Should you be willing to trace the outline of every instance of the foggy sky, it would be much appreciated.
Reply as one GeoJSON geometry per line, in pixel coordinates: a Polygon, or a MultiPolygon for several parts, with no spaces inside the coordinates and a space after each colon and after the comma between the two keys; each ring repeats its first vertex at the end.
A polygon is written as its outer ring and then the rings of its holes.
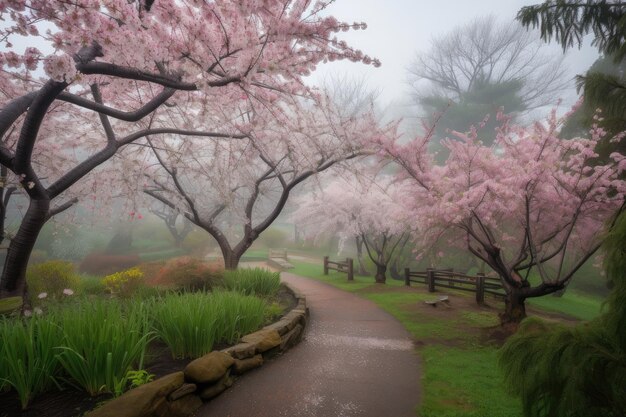
{"type": "MultiPolygon", "coordinates": [[[[352,46],[373,57],[380,59],[383,65],[379,68],[348,62],[336,62],[320,65],[317,71],[308,79],[311,84],[316,85],[330,73],[346,74],[362,76],[366,78],[370,87],[381,90],[380,103],[383,107],[392,103],[397,105],[406,99],[410,90],[407,81],[407,68],[413,60],[417,51],[426,51],[429,47],[431,38],[449,32],[453,27],[467,23],[477,17],[493,14],[502,22],[513,21],[518,10],[523,6],[539,3],[539,0],[481,0],[477,1],[459,0],[434,1],[430,0],[390,0],[383,2],[379,0],[338,0],[328,8],[328,13],[348,23],[364,21],[369,25],[366,30],[352,31],[338,34],[339,38],[344,39],[352,46]]],[[[596,49],[586,45],[580,50],[573,48],[568,51],[565,61],[570,77],[582,73],[594,62],[598,55],[596,49]]],[[[573,104],[576,98],[574,80],[570,94],[566,97],[562,97],[565,105],[573,104]]],[[[556,54],[563,54],[561,47],[553,42],[545,47],[556,54]]],[[[554,98],[555,105],[559,97],[554,98]]]]}

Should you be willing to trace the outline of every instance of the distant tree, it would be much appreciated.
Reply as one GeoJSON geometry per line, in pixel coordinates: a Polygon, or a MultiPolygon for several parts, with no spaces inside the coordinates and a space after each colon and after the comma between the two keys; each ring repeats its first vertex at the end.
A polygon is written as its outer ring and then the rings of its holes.
{"type": "Polygon", "coordinates": [[[375,283],[386,283],[388,268],[410,237],[408,212],[402,207],[399,200],[402,195],[402,188],[390,178],[379,178],[361,173],[357,176],[351,175],[344,178],[336,178],[320,191],[308,194],[299,200],[299,208],[294,214],[295,218],[300,220],[308,234],[315,236],[329,232],[339,235],[342,243],[356,239],[362,243],[370,259],[376,267],[375,283]]]}
{"type": "Polygon", "coordinates": [[[414,101],[428,113],[445,113],[438,120],[436,136],[441,137],[446,128],[457,130],[466,129],[468,124],[481,120],[488,114],[494,116],[500,106],[508,113],[516,114],[549,104],[569,84],[560,58],[543,53],[541,44],[532,33],[527,33],[521,25],[509,22],[499,23],[493,15],[474,20],[432,40],[431,48],[427,52],[419,53],[409,69],[409,78],[414,91],[414,101]]]}

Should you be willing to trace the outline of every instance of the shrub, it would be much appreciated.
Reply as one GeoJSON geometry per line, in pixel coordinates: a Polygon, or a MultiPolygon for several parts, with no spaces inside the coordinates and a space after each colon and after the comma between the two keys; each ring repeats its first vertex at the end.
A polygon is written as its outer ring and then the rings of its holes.
{"type": "Polygon", "coordinates": [[[80,284],[80,277],[75,272],[73,264],[69,262],[58,260],[54,260],[35,265],[29,267],[27,271],[27,280],[29,291],[34,300],[37,300],[36,296],[42,293],[46,293],[48,298],[58,299],[62,297],[64,289],[71,289],[76,290],[80,284]]]}
{"type": "Polygon", "coordinates": [[[154,284],[193,291],[204,289],[208,290],[220,284],[223,278],[223,269],[216,264],[212,264],[190,257],[182,257],[168,260],[160,270],[154,280],[154,284]]]}
{"type": "Polygon", "coordinates": [[[156,299],[152,308],[154,320],[154,328],[160,339],[168,345],[174,358],[194,358],[199,357],[211,351],[216,343],[224,342],[231,343],[237,340],[241,335],[256,330],[262,325],[265,313],[266,303],[261,299],[236,293],[223,292],[206,293],[202,292],[183,294],[171,293],[162,298],[156,299]]]}
{"type": "Polygon", "coordinates": [[[138,265],[141,261],[138,255],[117,255],[101,253],[91,253],[84,258],[79,268],[79,271],[84,273],[96,275],[106,275],[121,271],[138,265]]]}
{"type": "Polygon", "coordinates": [[[280,272],[273,272],[260,268],[248,269],[244,268],[233,271],[225,271],[224,276],[223,284],[226,289],[248,295],[256,295],[262,297],[272,297],[277,293],[280,287],[280,272]]]}
{"type": "Polygon", "coordinates": [[[126,298],[133,296],[143,285],[144,281],[144,274],[138,267],[134,267],[127,270],[109,275],[102,279],[102,283],[107,291],[115,295],[126,298]]]}

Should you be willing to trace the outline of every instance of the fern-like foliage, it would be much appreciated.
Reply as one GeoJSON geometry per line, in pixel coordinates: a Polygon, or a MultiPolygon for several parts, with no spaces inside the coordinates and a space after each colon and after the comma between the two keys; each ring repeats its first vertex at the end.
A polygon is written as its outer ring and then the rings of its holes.
{"type": "Polygon", "coordinates": [[[522,323],[517,334],[511,337],[500,351],[500,365],[504,372],[506,384],[512,393],[521,397],[525,416],[542,417],[617,417],[626,415],[626,333],[623,326],[626,321],[626,212],[622,210],[621,214],[611,226],[605,242],[605,269],[613,285],[612,293],[607,301],[603,315],[594,321],[573,327],[567,327],[548,324],[536,319],[528,319],[522,323]]]}
{"type": "Polygon", "coordinates": [[[564,50],[575,45],[580,47],[583,37],[588,33],[594,33],[594,40],[592,44],[598,48],[601,52],[615,56],[616,62],[626,56],[626,2],[607,0],[548,0],[541,4],[523,7],[518,13],[517,19],[525,26],[539,27],[542,39],[549,41],[553,38],[562,45],[564,50]]]}

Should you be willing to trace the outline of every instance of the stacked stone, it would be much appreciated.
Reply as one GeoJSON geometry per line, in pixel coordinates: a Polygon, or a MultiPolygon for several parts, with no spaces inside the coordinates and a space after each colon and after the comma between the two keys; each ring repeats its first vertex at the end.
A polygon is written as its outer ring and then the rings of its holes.
{"type": "Polygon", "coordinates": [[[307,323],[308,311],[305,297],[287,285],[288,290],[293,294],[297,301],[297,306],[276,322],[241,338],[240,343],[221,351],[213,351],[189,363],[183,371],[173,373],[129,391],[119,397],[88,413],[86,417],[187,417],[201,407],[203,403],[215,397],[231,386],[236,378],[244,373],[263,365],[264,361],[288,350],[301,340],[307,323]]]}

